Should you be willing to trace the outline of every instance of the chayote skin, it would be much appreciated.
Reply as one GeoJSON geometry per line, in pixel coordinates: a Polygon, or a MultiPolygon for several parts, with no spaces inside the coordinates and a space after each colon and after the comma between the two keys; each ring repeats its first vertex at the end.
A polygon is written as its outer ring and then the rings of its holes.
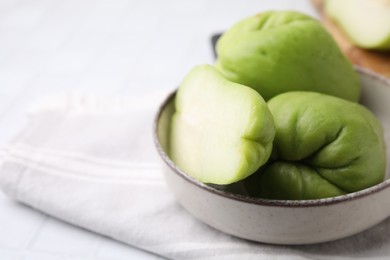
{"type": "Polygon", "coordinates": [[[291,199],[296,200],[326,198],[364,189],[381,182],[384,178],[386,162],[385,155],[385,142],[381,124],[369,110],[359,104],[324,94],[311,92],[297,91],[279,95],[268,101],[269,108],[274,118],[276,131],[273,147],[273,155],[268,164],[254,177],[259,186],[260,197],[274,199],[291,199]]]}
{"type": "Polygon", "coordinates": [[[276,95],[289,91],[303,90],[324,93],[352,101],[358,101],[360,94],[360,85],[358,76],[350,63],[341,52],[331,36],[325,30],[318,21],[306,15],[291,11],[269,11],[248,18],[239,22],[224,33],[217,43],[216,49],[218,58],[216,66],[228,80],[251,87],[260,93],[264,99],[268,100],[276,95]]]}

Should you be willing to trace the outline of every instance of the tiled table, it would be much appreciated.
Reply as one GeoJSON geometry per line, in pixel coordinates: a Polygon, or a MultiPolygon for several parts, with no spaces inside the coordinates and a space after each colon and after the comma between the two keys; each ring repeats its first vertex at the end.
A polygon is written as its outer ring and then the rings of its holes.
{"type": "MultiPolygon", "coordinates": [[[[0,148],[4,146],[23,126],[29,120],[25,113],[30,104],[44,97],[64,92],[89,92],[102,95],[148,95],[157,92],[168,92],[177,85],[188,70],[194,65],[204,63],[213,63],[209,40],[212,34],[223,30],[241,18],[268,9],[291,9],[298,10],[316,16],[308,1],[300,0],[167,0],[162,1],[144,0],[68,0],[64,1],[40,0],[0,0],[0,148]]],[[[0,259],[52,260],[63,259],[158,259],[158,257],[93,233],[72,226],[52,218],[30,208],[11,201],[0,192],[0,259]]]]}

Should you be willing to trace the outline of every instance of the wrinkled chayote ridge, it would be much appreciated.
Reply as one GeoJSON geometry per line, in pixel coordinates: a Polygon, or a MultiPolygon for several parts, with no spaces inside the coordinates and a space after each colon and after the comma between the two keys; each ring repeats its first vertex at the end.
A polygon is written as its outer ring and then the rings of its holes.
{"type": "Polygon", "coordinates": [[[367,188],[382,181],[384,177],[386,163],[385,154],[385,145],[382,126],[378,119],[367,109],[359,104],[324,94],[311,92],[296,91],[279,95],[268,101],[269,108],[274,118],[276,130],[272,157],[269,162],[254,179],[258,185],[258,196],[273,199],[314,199],[337,196],[367,188]]]}
{"type": "Polygon", "coordinates": [[[318,21],[306,15],[292,11],[268,11],[245,19],[237,23],[224,33],[217,43],[216,49],[218,58],[215,66],[231,81],[251,87],[260,93],[264,99],[268,100],[274,96],[288,91],[301,90],[319,92],[335,96],[352,101],[358,101],[360,94],[360,85],[358,76],[352,66],[339,49],[335,42],[318,21]]]}

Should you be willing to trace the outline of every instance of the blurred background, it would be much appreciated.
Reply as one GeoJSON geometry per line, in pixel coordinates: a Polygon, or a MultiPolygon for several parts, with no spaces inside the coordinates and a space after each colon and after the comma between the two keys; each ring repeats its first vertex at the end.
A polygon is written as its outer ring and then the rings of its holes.
{"type": "Polygon", "coordinates": [[[0,145],[4,144],[14,133],[14,129],[20,127],[26,106],[43,96],[61,92],[91,92],[104,95],[144,95],[155,91],[166,92],[177,86],[185,74],[196,64],[213,62],[209,39],[213,33],[221,32],[243,17],[269,9],[289,9],[300,10],[314,16],[317,14],[307,0],[261,0],[162,0],[70,0],[64,1],[56,0],[0,0],[0,145]]]}
{"type": "MultiPolygon", "coordinates": [[[[309,0],[303,0],[118,0],[0,0],[0,150],[19,132],[28,121],[26,110],[34,103],[49,96],[72,92],[89,93],[105,96],[128,96],[144,98],[160,96],[169,92],[176,87],[187,72],[195,65],[203,63],[213,63],[213,58],[210,39],[213,34],[223,31],[241,18],[266,10],[297,10],[318,17],[309,0]]],[[[24,206],[11,201],[0,192],[0,259],[40,259],[157,259],[157,257],[111,240],[74,227],[51,218],[24,206]]]]}

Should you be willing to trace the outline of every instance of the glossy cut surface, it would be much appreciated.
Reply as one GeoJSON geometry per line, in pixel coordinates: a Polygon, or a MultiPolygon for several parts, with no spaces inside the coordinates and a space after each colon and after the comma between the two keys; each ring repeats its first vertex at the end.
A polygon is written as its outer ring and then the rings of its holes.
{"type": "Polygon", "coordinates": [[[174,162],[183,170],[193,177],[205,183],[222,184],[228,184],[241,180],[253,173],[268,160],[271,153],[272,143],[275,133],[275,128],[271,114],[265,102],[259,94],[251,88],[227,81],[214,67],[208,65],[200,65],[191,70],[178,89],[175,101],[175,111],[172,117],[169,154],[174,162]]]}
{"type": "Polygon", "coordinates": [[[327,14],[342,28],[345,33],[354,44],[362,48],[382,50],[390,50],[390,0],[327,0],[325,3],[325,9],[327,14]]]}

